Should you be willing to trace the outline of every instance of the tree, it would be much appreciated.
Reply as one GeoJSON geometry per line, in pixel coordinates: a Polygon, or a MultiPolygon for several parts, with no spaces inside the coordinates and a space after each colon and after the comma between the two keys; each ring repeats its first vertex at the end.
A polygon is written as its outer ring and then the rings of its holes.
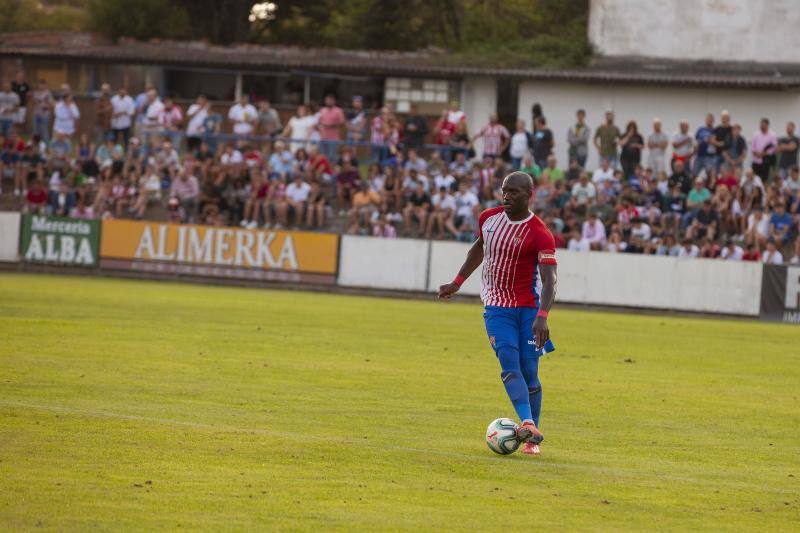
{"type": "Polygon", "coordinates": [[[130,37],[142,40],[147,40],[153,38],[168,38],[177,39],[191,37],[189,18],[188,14],[182,6],[161,0],[87,0],[88,29],[111,36],[115,40],[121,37],[130,37]]]}

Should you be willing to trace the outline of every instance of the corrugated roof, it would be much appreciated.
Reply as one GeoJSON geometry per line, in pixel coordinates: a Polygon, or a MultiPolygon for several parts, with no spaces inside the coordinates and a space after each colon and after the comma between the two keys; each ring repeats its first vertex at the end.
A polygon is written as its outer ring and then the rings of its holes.
{"type": "Polygon", "coordinates": [[[305,70],[335,73],[459,78],[467,76],[485,76],[526,80],[545,80],[611,84],[654,84],[774,89],[779,90],[800,87],[800,64],[771,64],[734,62],[678,61],[629,57],[595,58],[589,67],[564,69],[485,67],[458,63],[444,52],[430,51],[406,52],[329,49],[314,49],[285,46],[236,45],[220,46],[197,41],[174,41],[146,42],[123,40],[115,44],[94,34],[61,32],[0,33],[0,56],[56,59],[80,62],[107,62],[248,70],[305,70]]]}

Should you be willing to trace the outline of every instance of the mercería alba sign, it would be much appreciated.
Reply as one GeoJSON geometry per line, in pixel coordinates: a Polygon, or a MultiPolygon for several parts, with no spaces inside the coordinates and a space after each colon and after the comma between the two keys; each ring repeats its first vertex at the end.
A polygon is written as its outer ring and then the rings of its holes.
{"type": "Polygon", "coordinates": [[[23,215],[22,221],[20,245],[20,254],[25,262],[46,263],[79,266],[92,267],[97,265],[98,255],[98,239],[100,225],[99,221],[36,215],[23,215]]]}
{"type": "MultiPolygon", "coordinates": [[[[210,267],[229,267],[233,269],[253,269],[303,273],[335,274],[337,264],[338,236],[333,234],[285,231],[251,230],[241,228],[191,225],[120,220],[103,221],[100,255],[104,259],[127,260],[133,262],[155,262],[180,265],[190,265],[210,267]]],[[[225,269],[186,271],[190,273],[214,275],[236,275],[225,269]]]]}

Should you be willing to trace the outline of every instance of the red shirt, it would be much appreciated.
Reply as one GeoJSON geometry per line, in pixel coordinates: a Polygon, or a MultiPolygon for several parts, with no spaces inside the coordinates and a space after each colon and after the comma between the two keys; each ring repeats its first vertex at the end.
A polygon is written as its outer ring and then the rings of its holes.
{"type": "Polygon", "coordinates": [[[32,188],[28,190],[26,197],[29,204],[46,204],[48,197],[47,191],[42,188],[32,188]]]}
{"type": "Polygon", "coordinates": [[[715,188],[720,185],[724,185],[728,187],[728,189],[732,192],[736,190],[738,186],[738,182],[735,176],[728,174],[730,175],[719,177],[716,181],[715,188]]]}
{"type": "Polygon", "coordinates": [[[543,221],[532,213],[526,219],[519,221],[511,221],[504,211],[504,207],[500,206],[483,211],[479,217],[479,226],[484,245],[481,298],[485,306],[512,307],[539,307],[539,288],[538,264],[556,265],[554,237],[543,221]]]}
{"type": "Polygon", "coordinates": [[[332,168],[328,159],[323,155],[319,154],[313,158],[309,161],[314,171],[320,171],[324,174],[332,174],[332,168]]]}

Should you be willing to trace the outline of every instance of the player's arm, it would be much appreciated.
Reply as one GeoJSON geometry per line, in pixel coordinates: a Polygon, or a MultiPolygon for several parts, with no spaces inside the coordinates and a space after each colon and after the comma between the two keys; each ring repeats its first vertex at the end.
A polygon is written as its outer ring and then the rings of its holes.
{"type": "Polygon", "coordinates": [[[533,324],[534,337],[537,348],[541,349],[549,338],[549,327],[547,321],[547,317],[555,298],[557,282],[557,264],[540,264],[539,269],[542,285],[539,310],[533,324]]]}
{"type": "Polygon", "coordinates": [[[468,251],[466,259],[455,278],[452,282],[439,286],[438,299],[449,299],[457,292],[462,284],[483,261],[483,240],[481,235],[475,242],[468,251]]]}

